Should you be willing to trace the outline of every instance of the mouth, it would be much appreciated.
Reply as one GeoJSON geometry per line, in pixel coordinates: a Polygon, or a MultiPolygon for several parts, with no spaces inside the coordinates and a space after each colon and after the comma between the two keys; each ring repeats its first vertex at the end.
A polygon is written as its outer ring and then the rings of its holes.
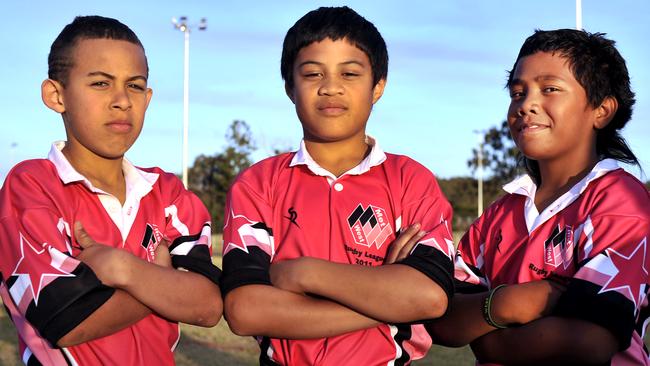
{"type": "Polygon", "coordinates": [[[342,114],[346,112],[348,108],[345,104],[338,102],[326,102],[317,105],[317,110],[321,113],[328,116],[337,116],[342,114]]]}
{"type": "Polygon", "coordinates": [[[124,120],[114,120],[109,122],[105,125],[112,131],[118,133],[126,133],[130,132],[133,128],[133,124],[128,121],[124,120]]]}
{"type": "Polygon", "coordinates": [[[546,129],[550,127],[549,126],[542,124],[531,122],[527,122],[525,123],[521,123],[518,128],[518,132],[526,134],[529,133],[533,133],[541,131],[546,129]]]}

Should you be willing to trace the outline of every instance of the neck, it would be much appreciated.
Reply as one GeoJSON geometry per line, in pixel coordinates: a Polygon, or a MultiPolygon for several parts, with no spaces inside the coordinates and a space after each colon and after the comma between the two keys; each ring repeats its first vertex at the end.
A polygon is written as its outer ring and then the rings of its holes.
{"type": "Polygon", "coordinates": [[[123,157],[112,159],[103,158],[81,147],[78,147],[73,144],[66,143],[65,147],[62,149],[62,153],[74,168],[78,172],[91,182],[96,187],[114,196],[124,205],[126,193],[126,184],[122,169],[122,165],[123,157]]]}
{"type": "Polygon", "coordinates": [[[311,157],[322,167],[333,174],[338,177],[356,166],[369,155],[371,148],[365,141],[365,135],[363,138],[347,141],[325,142],[318,142],[305,139],[305,145],[311,157]]]}
{"type": "Polygon", "coordinates": [[[538,161],[540,170],[541,182],[537,190],[535,197],[535,203],[540,213],[544,209],[562,195],[568,191],[591,171],[598,161],[595,151],[582,159],[576,159],[574,160],[564,159],[560,161],[538,161]]]}

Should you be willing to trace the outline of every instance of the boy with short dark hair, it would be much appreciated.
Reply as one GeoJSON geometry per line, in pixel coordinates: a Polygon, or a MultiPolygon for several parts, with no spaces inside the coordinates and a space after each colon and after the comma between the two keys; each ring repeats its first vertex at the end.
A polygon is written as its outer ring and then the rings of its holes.
{"type": "Polygon", "coordinates": [[[174,363],[173,352],[179,337],[179,321],[210,327],[219,321],[222,307],[217,281],[220,273],[210,260],[210,215],[197,197],[185,189],[176,177],[157,168],[138,169],[123,156],[139,136],[152,91],[147,87],[148,65],[142,44],[128,27],[116,20],[97,16],[78,17],[64,28],[52,45],[49,60],[49,78],[42,83],[42,98],[47,107],[62,115],[68,141],[54,143],[47,159],[28,160],[17,165],[9,174],[0,193],[0,296],[18,332],[21,359],[26,364],[59,365],[169,365],[174,363]]]}
{"type": "Polygon", "coordinates": [[[261,348],[260,363],[264,365],[372,365],[405,364],[424,356],[432,341],[417,320],[441,317],[453,292],[452,271],[451,207],[441,192],[432,173],[408,157],[384,153],[374,139],[366,135],[366,124],[373,105],[382,95],[386,81],[388,58],[385,43],[374,25],[347,7],[320,8],[305,15],[288,32],[284,41],[281,70],[287,94],[294,104],[303,128],[304,138],[298,151],[267,159],[242,172],[229,191],[224,232],[224,276],[222,280],[225,311],[231,329],[237,334],[258,336],[261,348]]]}

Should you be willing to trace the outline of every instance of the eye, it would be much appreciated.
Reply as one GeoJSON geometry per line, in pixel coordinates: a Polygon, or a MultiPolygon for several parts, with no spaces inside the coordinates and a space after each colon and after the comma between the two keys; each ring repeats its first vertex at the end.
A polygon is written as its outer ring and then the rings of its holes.
{"type": "Polygon", "coordinates": [[[146,87],[143,86],[135,83],[129,83],[128,86],[130,88],[139,91],[145,91],[146,87]]]}
{"type": "Polygon", "coordinates": [[[109,83],[105,81],[95,81],[90,84],[91,87],[102,88],[104,88],[109,86],[109,83]]]}
{"type": "Polygon", "coordinates": [[[342,73],[343,77],[348,78],[354,78],[360,76],[360,74],[355,72],[346,72],[342,73]]]}
{"type": "Polygon", "coordinates": [[[518,99],[525,96],[525,94],[523,91],[519,90],[511,90],[510,93],[510,98],[514,100],[518,99]]]}
{"type": "Polygon", "coordinates": [[[551,86],[547,87],[545,87],[541,90],[545,93],[550,93],[555,92],[560,90],[559,88],[551,86]]]}
{"type": "Polygon", "coordinates": [[[317,71],[309,71],[307,72],[303,72],[302,76],[305,78],[310,79],[314,79],[322,77],[322,73],[317,71]]]}

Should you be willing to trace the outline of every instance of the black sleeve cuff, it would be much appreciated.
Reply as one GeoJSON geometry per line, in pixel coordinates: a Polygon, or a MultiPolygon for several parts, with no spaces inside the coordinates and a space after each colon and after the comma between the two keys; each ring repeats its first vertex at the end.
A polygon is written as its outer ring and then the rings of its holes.
{"type": "Polygon", "coordinates": [[[620,351],[627,349],[630,345],[635,323],[634,315],[635,311],[633,303],[618,292],[610,291],[599,294],[601,287],[593,283],[579,279],[573,278],[566,291],[562,294],[554,311],[554,315],[562,317],[575,318],[595,323],[607,329],[614,335],[618,342],[620,351]]]}
{"type": "Polygon", "coordinates": [[[272,286],[269,273],[270,265],[270,256],[258,247],[248,247],[248,253],[238,249],[233,249],[224,256],[223,263],[223,274],[220,283],[222,297],[225,297],[227,293],[238,287],[253,284],[259,284],[272,286]]]}
{"type": "Polygon", "coordinates": [[[89,267],[82,263],[72,272],[76,277],[59,277],[41,290],[39,296],[38,307],[33,301],[29,306],[25,314],[27,319],[54,348],[59,339],[76,327],[108,300],[116,292],[113,288],[103,285],[89,267]]]}
{"type": "Polygon", "coordinates": [[[193,247],[187,255],[173,255],[171,258],[173,267],[177,268],[181,267],[190,271],[203,275],[215,284],[219,286],[219,280],[221,276],[221,270],[211,262],[209,249],[203,245],[193,247]]]}
{"type": "Polygon", "coordinates": [[[454,290],[453,263],[446,255],[436,248],[424,245],[418,245],[412,253],[407,257],[395,263],[409,266],[421,272],[439,285],[446,294],[449,300],[453,296],[454,290]]]}

